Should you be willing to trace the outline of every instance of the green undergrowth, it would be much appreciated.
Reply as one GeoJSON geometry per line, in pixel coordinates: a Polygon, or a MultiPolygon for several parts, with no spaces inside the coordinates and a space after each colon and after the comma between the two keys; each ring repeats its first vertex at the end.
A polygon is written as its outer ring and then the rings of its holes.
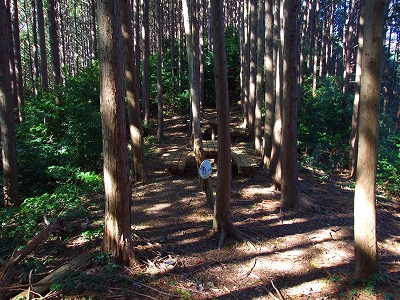
{"type": "Polygon", "coordinates": [[[103,183],[102,176],[91,172],[77,172],[74,180],[60,185],[55,189],[53,193],[45,193],[41,195],[25,199],[23,203],[18,207],[10,208],[2,208],[0,211],[1,228],[0,233],[0,243],[7,247],[1,247],[0,254],[0,258],[7,259],[15,249],[19,249],[23,246],[43,229],[46,223],[52,222],[58,218],[62,218],[68,221],[78,220],[90,218],[91,211],[96,210],[104,209],[104,201],[98,202],[91,201],[91,196],[95,193],[103,193],[103,183]]]}

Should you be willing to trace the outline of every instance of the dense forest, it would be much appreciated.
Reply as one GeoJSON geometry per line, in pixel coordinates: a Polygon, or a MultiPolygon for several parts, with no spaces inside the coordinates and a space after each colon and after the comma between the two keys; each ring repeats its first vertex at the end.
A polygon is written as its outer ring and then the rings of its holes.
{"type": "MultiPolygon", "coordinates": [[[[118,297],[141,299],[304,299],[290,296],[290,289],[309,280],[300,276],[289,285],[288,271],[280,277],[273,271],[261,285],[236,288],[242,279],[253,276],[263,257],[259,255],[268,244],[268,234],[277,248],[285,237],[294,248],[296,234],[300,234],[317,250],[317,240],[301,226],[301,218],[320,223],[336,224],[329,235],[350,231],[338,239],[352,246],[350,262],[340,269],[317,267],[335,286],[335,293],[330,289],[315,295],[301,294],[309,299],[365,298],[394,299],[400,294],[400,232],[400,2],[396,0],[239,0],[117,0],[78,1],[70,0],[0,0],[0,123],[2,152],[0,232],[0,300],[15,296],[16,291],[28,289],[31,298],[50,291],[50,297],[106,298],[117,290],[118,297]],[[246,262],[245,246],[251,244],[248,257],[254,264],[246,274],[231,278],[231,284],[220,282],[205,271],[228,265],[215,250],[234,257],[232,265],[246,262]],[[208,229],[197,233],[203,240],[191,248],[168,244],[165,231],[180,222],[187,227],[208,229]],[[35,291],[35,283],[60,266],[83,252],[90,255],[73,268],[84,268],[84,272],[47,280],[46,289],[35,291]],[[273,234],[273,220],[257,219],[255,211],[236,205],[250,186],[254,191],[251,207],[260,207],[272,218],[295,225],[285,233],[273,234]],[[168,155],[179,156],[179,172],[171,172],[165,163],[168,155]],[[198,176],[205,160],[212,162],[212,175],[198,176]],[[162,219],[164,200],[172,207],[170,223],[162,219]],[[214,139],[218,155],[211,157],[205,145],[214,139]],[[195,207],[196,222],[183,203],[195,207]],[[242,218],[254,219],[253,227],[241,223],[242,218]],[[179,204],[172,204],[186,188],[179,204]],[[206,273],[196,278],[200,271],[196,262],[206,273]],[[273,279],[280,284],[285,293],[275,286],[273,279]],[[135,284],[126,286],[121,282],[130,280],[135,284]],[[108,279],[112,288],[104,287],[108,279]],[[109,280],[117,274],[118,281],[109,280]]],[[[235,273],[228,267],[223,276],[235,273]]]]}

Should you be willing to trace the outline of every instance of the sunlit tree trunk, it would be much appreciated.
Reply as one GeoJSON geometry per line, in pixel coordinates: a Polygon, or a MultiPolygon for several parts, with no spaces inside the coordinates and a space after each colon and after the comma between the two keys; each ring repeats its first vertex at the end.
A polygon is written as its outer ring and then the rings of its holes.
{"type": "Polygon", "coordinates": [[[123,52],[120,13],[120,0],[98,0],[99,55],[100,71],[100,104],[102,125],[104,163],[105,207],[105,225],[103,243],[103,252],[110,253],[115,262],[130,266],[136,263],[133,251],[131,236],[131,185],[129,181],[129,175],[126,134],[123,68],[123,52]]]}
{"type": "Polygon", "coordinates": [[[350,161],[350,178],[354,178],[356,171],[357,166],[358,144],[358,125],[359,111],[360,89],[360,85],[362,66],[362,55],[364,39],[363,37],[364,23],[364,1],[360,1],[360,11],[358,45],[357,51],[356,66],[355,89],[354,93],[353,108],[351,126],[350,138],[349,142],[350,146],[350,151],[349,155],[350,161]]]}
{"type": "Polygon", "coordinates": [[[13,116],[14,105],[11,87],[9,44],[9,30],[12,24],[8,22],[9,18],[7,16],[9,13],[3,1],[0,1],[0,41],[0,54],[0,103],[1,107],[0,112],[1,144],[2,155],[3,177],[3,188],[4,206],[15,206],[20,204],[18,187],[17,164],[16,143],[15,138],[14,115],[13,116]]]}
{"type": "Polygon", "coordinates": [[[250,140],[254,141],[255,137],[255,119],[256,85],[256,79],[257,47],[257,0],[250,0],[250,13],[249,18],[250,20],[249,29],[249,83],[248,106],[248,112],[247,110],[248,118],[248,126],[249,136],[250,140]]]}
{"type": "MultiPolygon", "coordinates": [[[[193,149],[198,168],[205,158],[202,142],[202,137],[200,123],[200,103],[198,97],[198,82],[195,61],[195,52],[193,42],[193,34],[192,36],[189,15],[189,8],[187,0],[182,0],[182,8],[184,23],[186,42],[189,70],[190,94],[191,108],[193,119],[192,118],[193,134],[193,149]]],[[[210,179],[199,179],[203,190],[206,194],[208,206],[212,209],[215,201],[209,180],[210,179]]]]}
{"type": "Polygon", "coordinates": [[[319,4],[319,0],[316,0],[315,9],[315,17],[316,21],[315,22],[315,32],[314,30],[315,37],[313,38],[314,42],[313,51],[313,73],[312,71],[313,77],[313,87],[312,89],[314,98],[316,95],[317,86],[318,80],[318,76],[319,74],[318,69],[319,55],[318,57],[319,51],[319,40],[321,36],[321,32],[320,25],[318,21],[320,10],[319,4]]]}
{"type": "Polygon", "coordinates": [[[136,69],[135,60],[135,53],[133,39],[132,14],[131,7],[129,4],[130,0],[121,0],[121,17],[122,23],[123,43],[125,67],[126,94],[127,100],[127,107],[129,122],[130,136],[132,144],[132,176],[134,182],[145,182],[147,179],[145,165],[144,143],[140,110],[140,106],[138,94],[140,80],[139,73],[136,69]]]}
{"type": "Polygon", "coordinates": [[[241,108],[243,115],[243,122],[242,126],[246,128],[248,127],[249,120],[248,115],[249,84],[250,61],[249,32],[249,0],[243,0],[243,7],[242,16],[243,14],[242,20],[243,20],[241,33],[242,37],[241,42],[242,46],[241,57],[241,108]]]}
{"type": "Polygon", "coordinates": [[[266,45],[265,52],[264,68],[265,78],[265,120],[264,124],[263,147],[263,164],[264,168],[270,168],[270,163],[272,146],[273,134],[274,116],[275,94],[274,85],[273,56],[273,31],[274,29],[273,0],[269,0],[265,2],[266,7],[265,10],[266,14],[265,27],[265,35],[266,33],[265,44],[266,45]]]}
{"type": "Polygon", "coordinates": [[[274,34],[276,42],[276,48],[273,52],[277,54],[274,57],[276,73],[275,76],[275,92],[276,94],[274,111],[275,109],[275,117],[273,129],[273,136],[271,154],[271,161],[269,170],[269,174],[273,179],[276,190],[281,188],[281,162],[280,158],[281,152],[282,124],[282,79],[283,69],[282,46],[283,35],[282,31],[281,20],[281,4],[280,0],[276,0],[274,5],[275,7],[274,30],[274,34]]]}
{"type": "Polygon", "coordinates": [[[298,14],[300,7],[300,0],[283,0],[284,27],[283,54],[283,95],[282,118],[282,137],[281,160],[282,175],[281,196],[281,207],[294,207],[298,204],[299,200],[298,167],[297,156],[297,118],[300,99],[298,76],[299,66],[299,33],[298,14]]]}
{"type": "Polygon", "coordinates": [[[385,5],[385,0],[365,0],[364,38],[362,60],[359,118],[359,125],[358,156],[354,202],[354,228],[355,250],[355,270],[353,276],[354,279],[362,279],[367,280],[374,274],[378,273],[378,259],[376,233],[376,200],[375,196],[376,180],[377,155],[378,151],[379,105],[381,86],[381,71],[383,36],[385,5]]]}
{"type": "Polygon", "coordinates": [[[257,24],[258,28],[257,39],[257,49],[256,82],[256,89],[255,110],[254,137],[254,141],[255,153],[260,156],[262,152],[262,113],[263,95],[264,97],[263,88],[264,77],[263,74],[264,61],[265,43],[265,4],[260,2],[258,6],[257,24]]]}

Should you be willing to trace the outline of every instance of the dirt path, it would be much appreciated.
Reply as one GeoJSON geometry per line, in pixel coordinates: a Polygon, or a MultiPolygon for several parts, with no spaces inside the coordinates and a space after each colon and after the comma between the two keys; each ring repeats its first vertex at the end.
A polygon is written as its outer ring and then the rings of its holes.
{"type": "MultiPolygon", "coordinates": [[[[167,122],[166,139],[157,148],[155,156],[150,158],[149,182],[135,187],[134,194],[133,221],[136,234],[142,239],[137,248],[147,263],[145,274],[154,274],[154,280],[148,281],[159,290],[166,291],[171,295],[179,293],[182,298],[203,299],[358,299],[381,299],[399,293],[400,261],[399,200],[379,198],[378,207],[379,262],[383,274],[389,278],[389,284],[368,283],[375,288],[374,294],[363,287],[349,284],[354,267],[353,254],[353,190],[343,174],[326,174],[322,172],[300,169],[299,173],[301,186],[306,196],[314,203],[324,208],[324,213],[288,212],[281,216],[279,210],[279,193],[271,188],[271,182],[265,170],[259,170],[254,176],[246,177],[233,173],[231,210],[234,223],[241,230],[256,238],[259,243],[239,242],[228,239],[224,248],[216,249],[219,238],[211,233],[212,213],[206,206],[206,199],[198,184],[194,157],[190,157],[184,173],[179,175],[168,173],[163,169],[161,155],[172,148],[184,149],[189,140],[183,133],[187,132],[185,124],[176,119],[167,122]]],[[[247,143],[236,143],[232,146],[244,149],[251,154],[251,149],[245,149],[247,143]]],[[[158,294],[157,298],[168,299],[167,295],[158,294]]],[[[215,176],[212,180],[215,190],[215,176]]]]}
{"type": "MultiPolygon", "coordinates": [[[[187,122],[179,118],[166,119],[164,140],[151,146],[147,160],[149,182],[133,185],[132,225],[136,252],[141,264],[137,268],[131,269],[116,266],[103,255],[99,255],[92,263],[81,267],[72,278],[63,283],[63,291],[52,291],[46,299],[311,299],[396,299],[400,299],[400,218],[399,199],[378,198],[377,213],[379,260],[381,275],[363,285],[351,285],[351,276],[354,269],[353,248],[353,183],[345,179],[345,174],[329,173],[301,168],[299,172],[300,184],[306,197],[324,209],[322,214],[290,210],[281,216],[279,208],[280,193],[271,188],[272,182],[264,169],[249,177],[240,175],[233,168],[231,200],[231,212],[234,223],[239,229],[257,239],[257,243],[243,242],[227,239],[222,249],[216,249],[218,237],[211,232],[212,212],[206,207],[206,198],[198,183],[194,156],[189,156],[184,174],[170,174],[162,164],[162,154],[172,149],[188,149],[187,122]],[[387,279],[385,284],[379,279],[387,279]]],[[[49,252],[32,253],[34,257],[41,260],[48,259],[50,264],[73,258],[84,251],[99,251],[101,242],[101,235],[84,236],[81,230],[77,230],[76,236],[69,239],[67,244],[54,251],[54,240],[48,242],[49,252]]],[[[89,229],[102,231],[104,199],[102,194],[87,195],[91,214],[89,229]]],[[[233,147],[252,153],[245,142],[234,142],[233,147]]],[[[211,180],[215,191],[215,168],[211,180]]]]}

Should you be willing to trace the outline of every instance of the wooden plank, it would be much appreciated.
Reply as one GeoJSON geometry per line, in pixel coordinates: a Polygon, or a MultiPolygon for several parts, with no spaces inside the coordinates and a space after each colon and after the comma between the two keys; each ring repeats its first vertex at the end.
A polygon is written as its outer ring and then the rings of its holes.
{"type": "Polygon", "coordinates": [[[244,174],[250,174],[255,173],[258,169],[258,165],[255,160],[246,153],[238,153],[232,152],[232,158],[235,164],[236,164],[238,168],[238,172],[244,174]]]}
{"type": "Polygon", "coordinates": [[[186,164],[188,156],[189,155],[185,152],[183,152],[182,151],[181,156],[179,160],[178,169],[182,171],[184,171],[186,164]]]}
{"type": "Polygon", "coordinates": [[[206,157],[214,158],[217,157],[218,151],[218,141],[216,140],[203,140],[203,144],[202,142],[204,152],[206,157]]]}
{"type": "Polygon", "coordinates": [[[174,171],[178,170],[180,171],[184,171],[186,164],[188,156],[188,153],[185,151],[172,151],[167,153],[163,154],[164,164],[166,169],[169,170],[174,171]]]}

